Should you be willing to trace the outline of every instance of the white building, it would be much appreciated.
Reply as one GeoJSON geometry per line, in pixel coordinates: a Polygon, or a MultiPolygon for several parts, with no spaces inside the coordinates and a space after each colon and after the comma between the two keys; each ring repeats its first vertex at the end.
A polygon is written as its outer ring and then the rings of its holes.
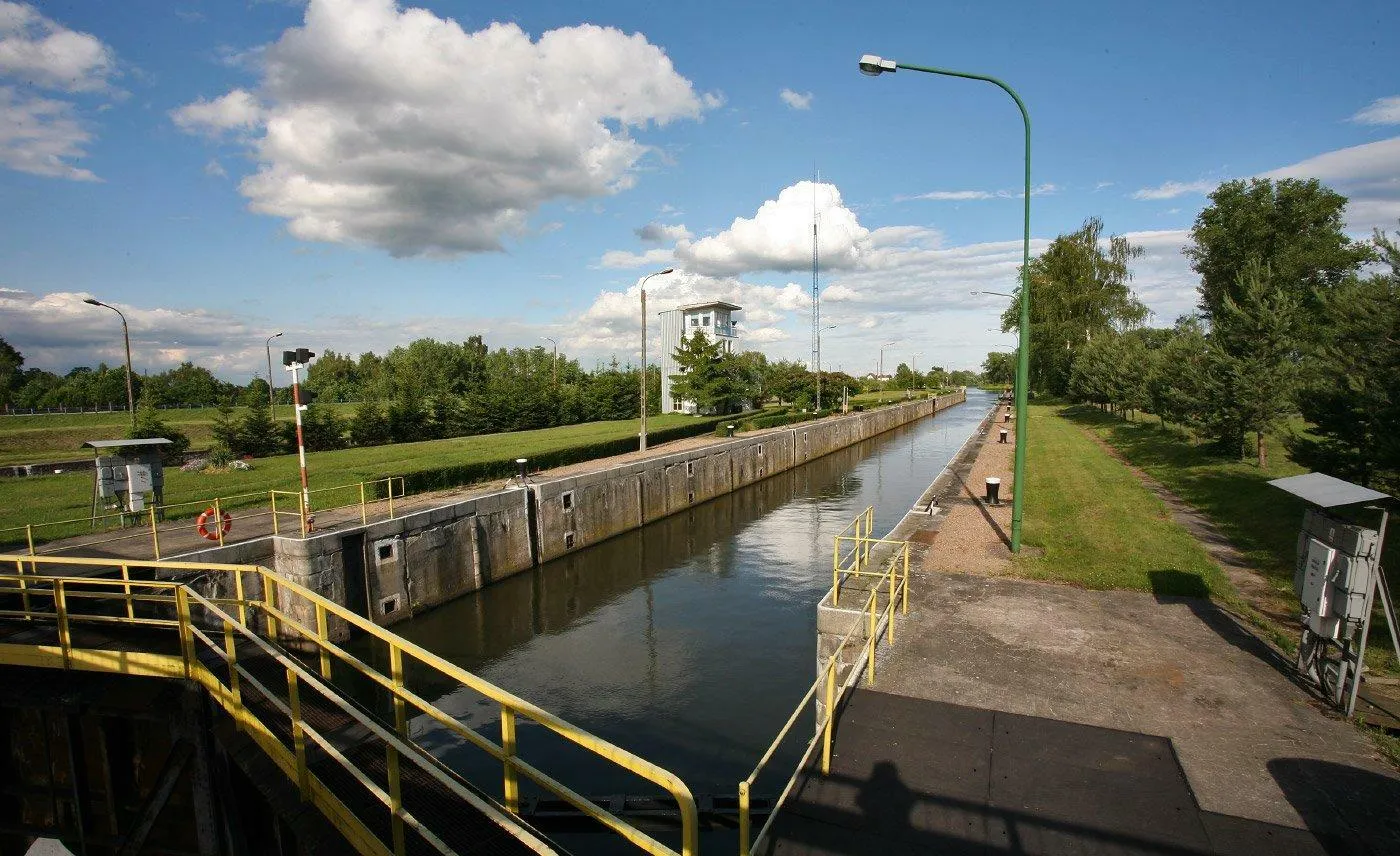
{"type": "Polygon", "coordinates": [[[713,341],[718,341],[725,352],[732,353],[738,336],[733,314],[741,311],[741,307],[727,302],[716,301],[686,306],[659,313],[661,329],[661,413],[679,412],[696,413],[696,403],[673,398],[671,376],[680,372],[673,355],[683,340],[698,330],[713,341]]]}

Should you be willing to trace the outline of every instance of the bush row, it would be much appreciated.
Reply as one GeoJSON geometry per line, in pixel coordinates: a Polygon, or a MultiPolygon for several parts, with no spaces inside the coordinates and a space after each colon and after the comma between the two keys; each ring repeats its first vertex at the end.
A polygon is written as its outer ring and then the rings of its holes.
{"type": "MultiPolygon", "coordinates": [[[[403,490],[409,494],[454,488],[497,478],[513,476],[519,471],[514,456],[497,459],[432,467],[394,474],[395,478],[402,478],[403,490]]],[[[532,472],[633,451],[637,448],[637,437],[626,437],[612,440],[582,444],[538,454],[528,460],[532,472]]],[[[720,417],[702,417],[689,424],[648,432],[648,442],[654,445],[707,433],[715,426],[751,416],[751,412],[720,417]]],[[[387,474],[377,476],[373,488],[376,500],[385,498],[387,474]]]]}

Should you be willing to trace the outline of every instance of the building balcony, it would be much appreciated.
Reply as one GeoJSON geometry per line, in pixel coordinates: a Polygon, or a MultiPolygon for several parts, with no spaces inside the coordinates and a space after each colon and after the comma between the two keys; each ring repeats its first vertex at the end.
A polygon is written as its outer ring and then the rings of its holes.
{"type": "Polygon", "coordinates": [[[713,328],[715,335],[732,338],[737,338],[739,334],[736,325],[730,324],[720,324],[716,323],[713,328]]]}

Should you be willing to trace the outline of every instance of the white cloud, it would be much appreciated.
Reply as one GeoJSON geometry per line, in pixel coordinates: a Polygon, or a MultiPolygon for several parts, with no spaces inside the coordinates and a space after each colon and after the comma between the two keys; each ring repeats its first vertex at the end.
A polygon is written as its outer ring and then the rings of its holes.
{"type": "Polygon", "coordinates": [[[104,90],[115,67],[115,54],[96,37],[69,29],[39,13],[33,6],[0,0],[0,75],[20,78],[37,87],[74,92],[104,90]]]}
{"type": "Polygon", "coordinates": [[[818,214],[818,238],[823,269],[849,269],[856,265],[869,231],[860,225],[854,213],[845,207],[835,184],[801,181],[782,190],[776,199],[765,201],[752,218],[737,217],[725,231],[695,241],[681,240],[675,250],[677,259],[688,268],[703,274],[722,276],[761,270],[791,272],[811,267],[813,210],[818,214]]]}
{"type": "Polygon", "coordinates": [[[1156,187],[1139,189],[1131,195],[1133,199],[1144,200],[1163,200],[1175,198],[1184,195],[1204,195],[1212,192],[1219,183],[1215,181],[1201,180],[1190,182],[1168,181],[1156,187]]]}
{"type": "Polygon", "coordinates": [[[603,268],[629,269],[660,265],[670,261],[673,255],[671,249],[657,248],[640,253],[618,250],[607,251],[600,259],[599,266],[603,268]]]}
{"type": "Polygon", "coordinates": [[[650,150],[631,136],[631,130],[698,117],[719,98],[700,96],[662,50],[640,35],[588,24],[551,30],[534,40],[517,25],[496,23],[473,33],[424,9],[397,7],[393,0],[310,0],[302,26],[289,29],[262,53],[262,81],[255,93],[265,112],[251,149],[259,168],[239,185],[254,211],[286,219],[290,234],[304,240],[372,245],[401,256],[500,250],[504,238],[522,234],[530,215],[545,201],[559,198],[588,199],[618,192],[633,184],[636,164],[650,150]]]}
{"type": "MultiPolygon", "coordinates": [[[[1024,189],[1016,190],[938,190],[912,196],[898,197],[896,201],[928,200],[933,201],[976,201],[994,199],[1019,199],[1024,197],[1024,189]]],[[[1051,183],[1043,183],[1032,187],[1031,192],[1032,197],[1054,194],[1061,188],[1051,183]]]]}
{"type": "Polygon", "coordinates": [[[243,89],[234,89],[224,95],[209,101],[201,99],[171,111],[170,115],[176,126],[188,133],[198,133],[216,137],[227,131],[252,131],[263,122],[264,112],[254,95],[243,89]]]}
{"type": "Polygon", "coordinates": [[[21,94],[15,87],[0,86],[0,164],[19,171],[39,175],[94,182],[98,178],[90,170],[73,165],[72,161],[84,157],[91,135],[76,116],[74,105],[65,101],[21,94]]]}
{"type": "Polygon", "coordinates": [[[0,0],[0,165],[30,174],[84,181],[98,180],[91,171],[72,163],[84,157],[92,136],[79,118],[76,103],[39,94],[40,90],[57,90],[69,93],[107,92],[116,68],[115,54],[96,37],[71,30],[39,13],[33,6],[0,0]]]}
{"type": "Polygon", "coordinates": [[[1350,120],[1357,123],[1379,125],[1400,124],[1400,95],[1379,98],[1352,116],[1350,120]]]}
{"type": "Polygon", "coordinates": [[[655,222],[651,222],[635,230],[635,234],[642,241],[655,243],[664,242],[672,242],[692,238],[691,232],[682,224],[663,224],[655,222]]]}
{"type": "Polygon", "coordinates": [[[821,291],[821,299],[823,303],[830,302],[855,301],[859,300],[861,296],[857,291],[843,284],[835,284],[827,287],[821,291]]]}
{"type": "Polygon", "coordinates": [[[792,338],[788,332],[780,328],[771,326],[752,329],[745,332],[745,337],[748,342],[761,344],[779,342],[792,338]]]}
{"type": "Polygon", "coordinates": [[[227,172],[220,162],[216,159],[211,159],[206,164],[203,171],[207,176],[223,178],[227,177],[227,172]]]}
{"type": "Polygon", "coordinates": [[[782,101],[789,107],[795,110],[809,110],[814,97],[811,92],[804,93],[800,93],[788,88],[785,88],[780,91],[779,96],[782,101]]]}
{"type": "Polygon", "coordinates": [[[1354,233],[1368,234],[1373,228],[1394,229],[1400,219],[1400,136],[1329,152],[1262,174],[1263,178],[1315,178],[1348,197],[1347,224],[1354,233]]]}

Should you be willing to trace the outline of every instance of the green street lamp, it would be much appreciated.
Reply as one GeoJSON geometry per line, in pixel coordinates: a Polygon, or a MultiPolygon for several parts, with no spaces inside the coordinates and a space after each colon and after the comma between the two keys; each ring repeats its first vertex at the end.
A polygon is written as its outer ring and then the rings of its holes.
{"type": "Polygon", "coordinates": [[[1028,391],[1030,299],[1029,262],[1031,180],[1031,139],[1030,120],[1025,104],[1011,87],[997,78],[979,74],[902,63],[872,55],[864,55],[859,62],[860,72],[870,76],[878,76],[886,72],[893,73],[900,69],[987,82],[1000,87],[1014,100],[1022,116],[1025,132],[1023,261],[1021,270],[1019,344],[1015,401],[1016,414],[1011,535],[1011,552],[1020,552],[1025,482],[1024,476],[1027,438],[1027,395],[1028,391]]]}
{"type": "Polygon", "coordinates": [[[128,407],[133,429],[136,425],[136,416],[134,406],[133,383],[133,375],[128,325],[124,314],[116,307],[91,298],[83,300],[85,304],[112,309],[118,314],[121,320],[126,360],[126,387],[128,403],[128,407]]]}

